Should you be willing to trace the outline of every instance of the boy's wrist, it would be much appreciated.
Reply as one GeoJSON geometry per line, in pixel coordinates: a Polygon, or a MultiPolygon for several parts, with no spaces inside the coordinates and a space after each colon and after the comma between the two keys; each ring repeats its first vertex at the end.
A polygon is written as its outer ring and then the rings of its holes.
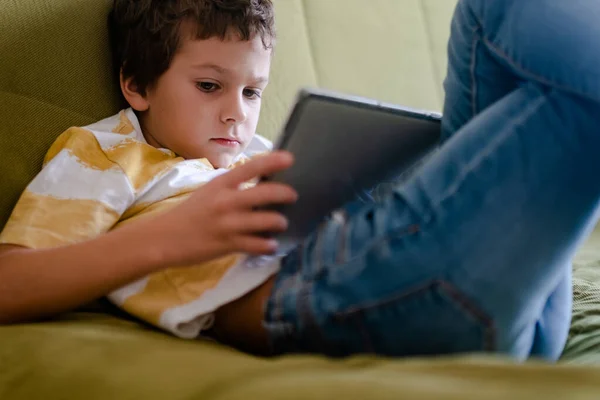
{"type": "Polygon", "coordinates": [[[122,257],[127,259],[122,261],[137,268],[141,273],[148,274],[160,271],[174,265],[172,246],[167,235],[161,227],[160,221],[156,219],[144,220],[119,228],[112,232],[109,245],[110,248],[120,252],[122,257]]]}

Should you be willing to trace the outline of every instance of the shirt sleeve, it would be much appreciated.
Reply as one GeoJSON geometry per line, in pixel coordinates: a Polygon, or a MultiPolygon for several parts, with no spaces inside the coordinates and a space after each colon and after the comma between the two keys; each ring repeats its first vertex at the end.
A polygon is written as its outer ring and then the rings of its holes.
{"type": "Polygon", "coordinates": [[[82,128],[71,128],[62,134],[51,147],[45,158],[43,168],[21,195],[4,229],[0,234],[0,243],[24,246],[30,248],[47,248],[70,244],[90,239],[108,231],[118,222],[121,216],[134,200],[135,194],[129,179],[121,167],[107,157],[93,133],[82,128]]]}

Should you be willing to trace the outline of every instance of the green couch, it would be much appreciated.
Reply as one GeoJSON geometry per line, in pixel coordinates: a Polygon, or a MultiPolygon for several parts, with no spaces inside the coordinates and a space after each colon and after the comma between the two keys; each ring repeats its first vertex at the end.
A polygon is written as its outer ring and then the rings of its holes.
{"type": "MultiPolygon", "coordinates": [[[[130,320],[103,306],[88,307],[49,321],[0,328],[0,400],[27,399],[317,399],[346,398],[393,399],[402,398],[437,399],[596,399],[600,398],[600,370],[593,365],[600,362],[600,233],[594,233],[575,261],[574,315],[570,337],[561,362],[554,366],[532,361],[518,366],[510,360],[489,356],[393,360],[362,356],[341,361],[312,356],[290,356],[274,359],[253,358],[214,343],[178,340],[130,320]]],[[[454,1],[424,0],[311,0],[276,0],[279,36],[271,84],[266,95],[260,133],[274,137],[299,86],[321,86],[412,106],[440,110],[442,101],[441,83],[445,68],[445,42],[454,1]]],[[[105,19],[111,0],[2,0],[0,10],[0,228],[4,223],[21,190],[40,168],[43,153],[58,134],[69,126],[89,123],[116,112],[118,96],[111,83],[105,19]]]]}

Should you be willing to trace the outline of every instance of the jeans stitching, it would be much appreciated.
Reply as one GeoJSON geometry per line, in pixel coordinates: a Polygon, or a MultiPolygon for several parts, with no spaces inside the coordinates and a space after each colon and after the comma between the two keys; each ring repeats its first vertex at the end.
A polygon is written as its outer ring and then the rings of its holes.
{"type": "Polygon", "coordinates": [[[481,165],[481,163],[489,158],[491,154],[498,146],[504,142],[514,126],[522,124],[548,100],[542,96],[538,100],[531,103],[521,112],[505,123],[505,129],[493,140],[488,142],[487,146],[481,149],[477,154],[462,170],[460,175],[455,179],[453,184],[441,195],[437,205],[439,207],[450,198],[456,195],[463,185],[466,178],[468,176],[481,165]]]}
{"type": "Polygon", "coordinates": [[[484,350],[488,351],[492,351],[495,349],[496,337],[496,331],[493,319],[479,308],[466,296],[462,294],[460,290],[455,285],[443,280],[438,283],[455,302],[460,307],[469,313],[479,321],[484,323],[485,328],[484,333],[484,350]]]}
{"type": "Polygon", "coordinates": [[[507,54],[507,53],[488,39],[483,32],[484,26],[480,17],[476,15],[474,10],[471,9],[471,13],[479,26],[479,29],[481,33],[481,40],[490,51],[503,60],[511,67],[527,79],[535,80],[542,85],[550,86],[558,90],[564,91],[587,97],[589,98],[590,96],[573,87],[560,84],[529,70],[507,54]]]}
{"type": "MultiPolygon", "coordinates": [[[[332,314],[332,316],[337,322],[342,323],[358,315],[364,314],[369,310],[383,307],[389,304],[399,302],[407,298],[412,297],[435,288],[441,288],[453,301],[453,303],[481,324],[484,332],[484,337],[482,345],[484,351],[494,351],[496,346],[496,328],[493,319],[483,311],[470,299],[466,296],[455,286],[450,282],[439,279],[435,279],[426,283],[406,290],[399,294],[392,295],[387,298],[375,301],[359,306],[350,307],[332,314]]],[[[364,332],[361,331],[361,336],[369,337],[365,328],[363,327],[364,332]]],[[[371,341],[363,338],[363,343],[370,344],[371,341]]]]}
{"type": "Polygon", "coordinates": [[[475,28],[473,31],[473,35],[471,57],[470,69],[471,79],[471,101],[472,117],[478,114],[478,103],[477,99],[478,89],[476,75],[477,46],[481,38],[478,33],[479,29],[475,28]]]}

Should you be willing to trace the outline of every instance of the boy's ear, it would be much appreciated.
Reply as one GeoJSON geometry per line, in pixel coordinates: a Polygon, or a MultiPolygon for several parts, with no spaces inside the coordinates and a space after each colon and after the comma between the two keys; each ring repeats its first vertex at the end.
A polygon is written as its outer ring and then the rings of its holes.
{"type": "Polygon", "coordinates": [[[129,105],[135,110],[141,112],[148,110],[149,106],[149,103],[145,95],[140,93],[137,86],[132,77],[127,78],[125,79],[121,70],[120,75],[120,85],[122,93],[129,105]]]}

